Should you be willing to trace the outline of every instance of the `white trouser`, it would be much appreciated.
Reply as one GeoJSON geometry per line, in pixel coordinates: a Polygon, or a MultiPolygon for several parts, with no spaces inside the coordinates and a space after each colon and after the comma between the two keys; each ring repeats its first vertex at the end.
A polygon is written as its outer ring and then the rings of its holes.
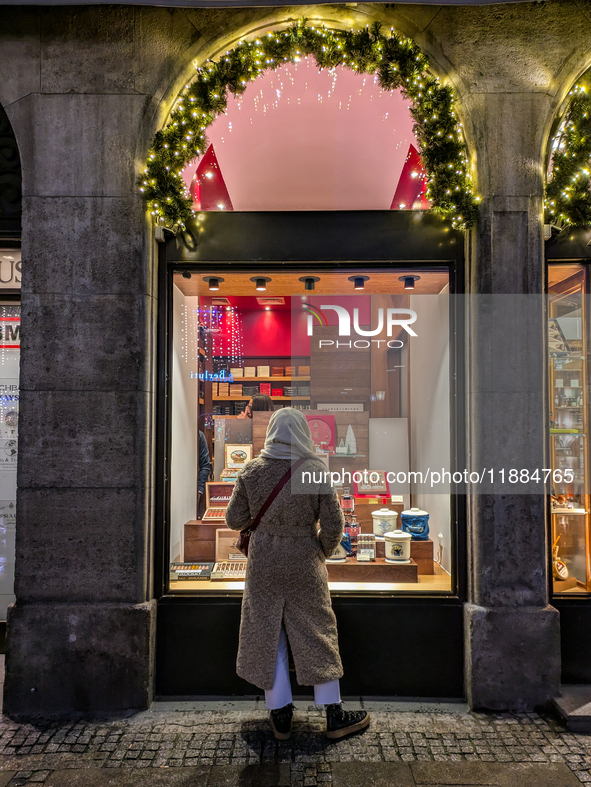
{"type": "MultiPolygon", "coordinates": [[[[287,638],[284,626],[282,625],[280,634],[273,686],[271,690],[265,690],[266,707],[270,710],[278,709],[292,703],[292,694],[289,676],[289,672],[287,638]]],[[[335,679],[321,684],[314,685],[314,697],[316,705],[327,705],[341,702],[339,680],[335,679]]]]}

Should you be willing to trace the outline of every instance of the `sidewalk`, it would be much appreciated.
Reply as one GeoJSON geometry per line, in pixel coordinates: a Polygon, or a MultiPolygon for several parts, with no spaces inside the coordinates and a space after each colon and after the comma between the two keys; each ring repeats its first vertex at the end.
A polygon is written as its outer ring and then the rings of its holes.
{"type": "Polygon", "coordinates": [[[362,734],[339,742],[329,742],[323,733],[324,715],[306,702],[298,702],[292,737],[287,743],[273,740],[262,701],[240,701],[232,702],[157,702],[150,709],[127,719],[47,725],[23,725],[0,717],[0,787],[23,785],[90,787],[337,787],[446,787],[476,785],[495,787],[570,787],[591,782],[591,735],[569,733],[556,718],[534,714],[474,714],[462,705],[363,701],[347,703],[348,708],[364,707],[372,713],[371,727],[362,734]]]}

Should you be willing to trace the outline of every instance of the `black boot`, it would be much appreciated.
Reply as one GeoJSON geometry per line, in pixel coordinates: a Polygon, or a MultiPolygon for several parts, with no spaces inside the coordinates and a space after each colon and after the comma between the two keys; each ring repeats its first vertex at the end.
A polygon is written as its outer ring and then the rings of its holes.
{"type": "Polygon", "coordinates": [[[327,737],[333,739],[338,739],[359,731],[367,727],[370,721],[370,715],[365,711],[345,711],[340,704],[331,704],[326,707],[327,723],[327,737]]]}
{"type": "Polygon", "coordinates": [[[294,704],[289,704],[279,709],[272,710],[270,716],[270,720],[274,735],[277,740],[287,740],[290,738],[294,704]]]}

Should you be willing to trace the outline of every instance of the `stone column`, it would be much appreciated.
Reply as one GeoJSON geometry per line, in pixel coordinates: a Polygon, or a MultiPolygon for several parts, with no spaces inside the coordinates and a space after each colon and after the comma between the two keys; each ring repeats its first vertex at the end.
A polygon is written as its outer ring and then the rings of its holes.
{"type": "MultiPolygon", "coordinates": [[[[483,199],[480,225],[474,230],[468,269],[468,396],[468,464],[473,470],[494,469],[496,480],[501,469],[529,469],[548,467],[544,449],[547,408],[544,373],[545,367],[544,257],[542,234],[542,133],[551,109],[547,94],[496,93],[480,94],[464,101],[476,130],[479,188],[483,199]]],[[[559,614],[548,602],[548,545],[545,495],[536,493],[536,484],[524,485],[498,482],[495,490],[473,490],[468,510],[469,556],[469,602],[465,607],[465,655],[467,696],[472,708],[529,710],[545,704],[558,693],[560,678],[559,614]]]]}
{"type": "Polygon", "coordinates": [[[22,344],[16,566],[16,604],[9,610],[4,711],[18,717],[146,708],[151,698],[155,609],[149,567],[153,495],[151,430],[153,403],[152,339],[155,307],[144,208],[137,192],[135,153],[150,98],[134,90],[134,8],[96,8],[89,9],[37,9],[20,37],[26,49],[22,61],[36,60],[28,72],[30,83],[6,107],[19,144],[23,169],[23,215],[22,344]]]}

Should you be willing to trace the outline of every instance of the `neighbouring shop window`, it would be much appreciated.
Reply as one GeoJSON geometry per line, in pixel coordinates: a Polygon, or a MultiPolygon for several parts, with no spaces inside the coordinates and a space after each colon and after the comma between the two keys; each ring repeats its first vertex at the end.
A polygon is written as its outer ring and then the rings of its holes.
{"type": "Polygon", "coordinates": [[[347,522],[344,539],[328,566],[329,584],[333,591],[369,592],[384,591],[451,592],[453,527],[449,489],[429,487],[420,474],[431,468],[450,468],[450,315],[448,270],[322,270],[222,272],[214,268],[173,273],[171,357],[170,588],[181,592],[243,589],[245,564],[235,546],[237,534],[225,527],[225,510],[241,466],[261,452],[271,411],[244,412],[254,396],[269,395],[273,409],[290,406],[304,411],[317,449],[339,497],[347,522]],[[387,558],[391,532],[403,530],[395,551],[387,558]]]}
{"type": "Polygon", "coordinates": [[[548,322],[550,433],[550,459],[552,471],[551,504],[551,525],[553,588],[556,593],[586,593],[591,591],[589,528],[590,524],[589,447],[589,373],[588,360],[589,302],[585,295],[588,291],[588,269],[586,265],[569,263],[549,265],[548,285],[549,289],[548,322]]]}
{"type": "Polygon", "coordinates": [[[377,75],[360,75],[347,68],[320,69],[312,57],[262,73],[241,97],[229,99],[227,109],[207,130],[209,145],[203,156],[188,164],[182,173],[196,210],[213,211],[382,210],[427,209],[430,204],[426,197],[427,182],[420,158],[420,146],[414,134],[410,101],[398,90],[382,90],[377,75]]]}

